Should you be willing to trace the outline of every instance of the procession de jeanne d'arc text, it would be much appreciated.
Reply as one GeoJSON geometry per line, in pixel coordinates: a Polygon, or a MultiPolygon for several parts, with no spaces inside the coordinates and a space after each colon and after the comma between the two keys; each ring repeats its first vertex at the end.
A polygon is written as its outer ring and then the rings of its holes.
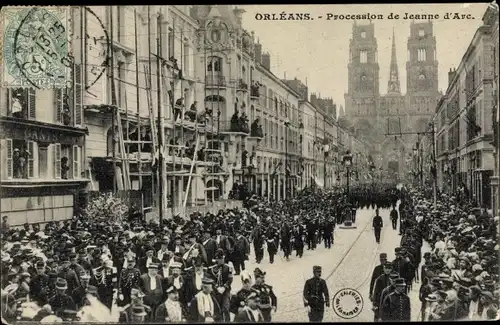
{"type": "Polygon", "coordinates": [[[465,20],[476,19],[471,14],[467,14],[455,12],[449,12],[443,15],[429,13],[425,14],[415,14],[406,12],[401,14],[397,13],[381,14],[373,14],[369,13],[361,14],[343,14],[327,13],[320,15],[314,15],[310,13],[288,13],[284,11],[280,13],[255,13],[255,20],[269,20],[274,21],[285,20],[289,21],[290,20],[305,21],[318,19],[321,20],[381,20],[385,19],[398,20],[436,20],[440,19],[449,20],[465,20]]]}

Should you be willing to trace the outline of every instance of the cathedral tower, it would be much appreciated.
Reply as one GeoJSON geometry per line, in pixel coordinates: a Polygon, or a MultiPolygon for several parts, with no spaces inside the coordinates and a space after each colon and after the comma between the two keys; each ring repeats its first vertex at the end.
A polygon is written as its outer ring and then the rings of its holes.
{"type": "Polygon", "coordinates": [[[363,25],[353,24],[352,32],[352,36],[349,47],[349,53],[350,57],[348,67],[348,92],[345,96],[346,112],[350,117],[369,116],[373,116],[377,114],[376,107],[376,100],[379,95],[379,68],[377,54],[377,41],[375,37],[374,24],[370,22],[368,25],[363,25]]]}
{"type": "Polygon", "coordinates": [[[396,54],[395,36],[394,31],[394,27],[393,29],[392,44],[391,53],[390,70],[388,84],[387,93],[390,94],[400,94],[400,84],[398,68],[396,54]]]}

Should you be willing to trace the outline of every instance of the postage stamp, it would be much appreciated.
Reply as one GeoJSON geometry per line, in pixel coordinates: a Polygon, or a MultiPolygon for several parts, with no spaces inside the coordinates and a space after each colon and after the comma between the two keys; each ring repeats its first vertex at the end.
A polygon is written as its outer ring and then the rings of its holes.
{"type": "Polygon", "coordinates": [[[1,20],[3,33],[2,38],[2,86],[6,87],[47,88],[64,88],[71,84],[73,64],[73,58],[71,54],[71,40],[69,12],[69,7],[3,7],[1,13],[1,20]]]}

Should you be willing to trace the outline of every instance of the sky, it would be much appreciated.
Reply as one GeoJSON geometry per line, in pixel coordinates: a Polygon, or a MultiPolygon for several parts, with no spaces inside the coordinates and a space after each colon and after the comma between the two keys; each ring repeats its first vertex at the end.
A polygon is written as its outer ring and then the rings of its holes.
{"type": "MultiPolygon", "coordinates": [[[[439,88],[444,93],[447,87],[448,71],[459,64],[478,27],[482,25],[482,18],[488,5],[486,3],[458,4],[442,4],[332,5],[246,5],[237,7],[244,9],[243,25],[246,30],[255,32],[255,36],[263,46],[263,52],[271,53],[271,71],[280,78],[292,79],[296,77],[309,86],[309,93],[319,93],[323,97],[331,97],[337,105],[344,105],[344,94],[347,90],[347,84],[349,52],[349,41],[351,37],[353,20],[334,20],[316,19],[312,21],[286,21],[256,20],[256,13],[310,13],[312,17],[324,16],[328,13],[339,14],[384,14],[384,18],[391,12],[403,16],[405,12],[412,14],[439,14],[441,18],[433,20],[437,49],[439,88]],[[447,13],[471,14],[472,20],[446,20],[442,17],[447,13]]],[[[378,51],[380,91],[384,95],[387,91],[393,27],[395,32],[397,57],[402,94],[406,92],[407,39],[409,35],[411,20],[385,20],[374,20],[378,51]]],[[[357,21],[357,24],[368,24],[370,21],[357,21]]]]}

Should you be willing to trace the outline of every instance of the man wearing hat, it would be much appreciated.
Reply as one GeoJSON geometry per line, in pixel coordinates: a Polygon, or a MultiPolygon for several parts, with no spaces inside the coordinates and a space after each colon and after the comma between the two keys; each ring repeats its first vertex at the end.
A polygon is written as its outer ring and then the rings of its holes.
{"type": "Polygon", "coordinates": [[[303,294],[304,306],[308,308],[308,314],[310,322],[322,322],[324,314],[325,304],[328,308],[330,305],[329,294],[325,279],[321,279],[321,273],[322,269],[321,266],[313,266],[313,272],[314,276],[306,281],[304,287],[303,294]]]}
{"type": "Polygon", "coordinates": [[[145,250],[146,250],[146,256],[140,259],[139,268],[142,274],[147,273],[149,269],[149,265],[154,263],[158,265],[161,261],[155,256],[154,255],[154,250],[151,246],[147,246],[145,250]]]}
{"type": "Polygon", "coordinates": [[[376,214],[373,218],[372,225],[373,231],[374,229],[375,238],[377,243],[380,244],[380,238],[381,230],[383,227],[383,220],[381,216],[379,215],[379,211],[380,210],[376,209],[376,214]]]}
{"type": "Polygon", "coordinates": [[[113,302],[114,289],[118,288],[117,287],[117,276],[118,278],[117,269],[113,265],[113,263],[105,253],[101,257],[101,266],[92,270],[91,284],[97,287],[99,296],[102,303],[110,309],[111,309],[113,302]]]}
{"type": "Polygon", "coordinates": [[[231,260],[235,269],[235,275],[240,275],[241,270],[245,270],[245,262],[250,254],[250,245],[247,238],[243,236],[240,229],[235,229],[236,236],[233,250],[231,254],[230,260],[231,260]]]}
{"type": "Polygon", "coordinates": [[[405,279],[405,283],[410,284],[412,283],[407,283],[411,278],[410,266],[408,260],[407,262],[403,255],[403,250],[401,247],[397,247],[396,246],[395,251],[396,258],[392,261],[393,269],[399,274],[401,278],[405,279]]]}
{"type": "Polygon", "coordinates": [[[206,270],[209,270],[203,266],[203,262],[201,258],[199,258],[194,261],[194,265],[186,269],[185,268],[186,274],[186,279],[184,287],[185,289],[184,294],[185,292],[185,302],[190,302],[196,294],[202,290],[202,281],[206,270]]]}
{"type": "Polygon", "coordinates": [[[144,300],[144,304],[148,305],[151,309],[154,316],[156,309],[160,304],[163,300],[163,294],[162,279],[158,272],[158,264],[154,263],[150,263],[148,269],[148,273],[140,276],[140,287],[142,291],[145,295],[144,300]]]}
{"type": "Polygon", "coordinates": [[[80,285],[79,281],[78,276],[75,272],[71,267],[71,264],[68,255],[63,255],[60,257],[61,261],[61,265],[57,268],[58,277],[66,279],[68,286],[68,291],[71,292],[80,285]]]}
{"type": "Polygon", "coordinates": [[[223,312],[221,307],[218,301],[212,293],[213,289],[214,281],[208,277],[203,279],[202,291],[195,295],[195,297],[191,301],[189,305],[188,322],[199,323],[228,322],[230,321],[230,319],[226,319],[223,312]]]}
{"type": "Polygon", "coordinates": [[[214,263],[215,257],[215,255],[217,251],[217,244],[216,240],[212,238],[210,234],[210,229],[206,228],[203,233],[203,235],[202,244],[206,253],[207,258],[206,265],[211,267],[214,263]]]}
{"type": "MultiPolygon", "coordinates": [[[[375,283],[375,282],[380,275],[384,274],[384,266],[387,262],[387,254],[385,253],[380,253],[379,257],[380,263],[379,265],[375,266],[375,267],[372,273],[372,276],[370,284],[370,290],[369,288],[370,295],[373,291],[373,287],[375,283]]],[[[391,272],[387,273],[390,274],[390,273],[391,272]]]]}
{"type": "Polygon", "coordinates": [[[394,281],[395,288],[394,292],[385,297],[382,303],[381,313],[380,316],[382,321],[411,321],[411,307],[410,300],[406,294],[406,284],[404,278],[399,278],[394,281]]]}
{"type": "Polygon", "coordinates": [[[382,308],[382,303],[386,297],[390,294],[395,291],[395,280],[399,278],[399,274],[398,273],[394,271],[390,273],[389,280],[389,286],[388,286],[381,291],[379,301],[376,301],[377,305],[379,308],[379,313],[382,308]]]}
{"type": "Polygon", "coordinates": [[[171,275],[166,278],[164,282],[165,282],[165,290],[171,286],[175,287],[179,294],[179,300],[183,305],[187,304],[185,297],[185,280],[182,274],[182,269],[183,265],[179,262],[172,262],[170,265],[170,269],[171,275]]]}
{"type": "Polygon", "coordinates": [[[234,321],[236,323],[241,323],[258,322],[260,323],[265,322],[264,316],[259,308],[260,298],[258,293],[252,290],[245,298],[245,307],[241,308],[241,309],[236,315],[234,321]]]}
{"type": "Polygon", "coordinates": [[[119,303],[122,306],[130,303],[131,299],[130,295],[132,288],[138,288],[140,284],[140,278],[141,274],[138,268],[135,267],[136,262],[135,257],[131,256],[127,256],[127,268],[122,269],[119,279],[118,287],[119,303]]]}
{"type": "Polygon", "coordinates": [[[209,268],[209,275],[214,281],[214,294],[218,301],[222,309],[223,314],[225,319],[229,319],[229,309],[231,293],[231,287],[233,280],[233,272],[232,267],[225,263],[225,257],[223,249],[218,249],[215,256],[216,264],[210,267],[209,268]]]}
{"type": "Polygon", "coordinates": [[[389,261],[383,264],[383,274],[378,277],[375,281],[373,288],[370,295],[370,300],[372,301],[374,314],[374,321],[378,321],[380,317],[379,316],[381,297],[383,290],[391,285],[392,281],[393,281],[400,276],[396,273],[392,273],[392,265],[389,261]]]}
{"type": "Polygon", "coordinates": [[[74,289],[71,296],[72,296],[77,308],[81,308],[84,304],[85,297],[88,292],[89,283],[91,276],[84,271],[83,271],[81,275],[80,276],[80,286],[74,289]]]}
{"type": "Polygon", "coordinates": [[[75,310],[76,306],[73,300],[66,292],[68,288],[67,281],[63,278],[58,278],[56,282],[56,294],[50,299],[48,303],[56,315],[59,316],[63,310],[68,309],[75,310]]]}
{"type": "Polygon", "coordinates": [[[252,289],[258,292],[261,299],[261,303],[259,306],[264,316],[264,320],[267,322],[271,322],[271,311],[276,312],[277,308],[277,298],[273,291],[273,287],[265,283],[265,278],[266,272],[264,272],[257,267],[254,271],[255,284],[252,287],[252,289]]]}
{"type": "Polygon", "coordinates": [[[38,261],[35,265],[36,270],[37,274],[33,277],[30,283],[30,295],[31,299],[41,306],[45,305],[48,301],[47,292],[47,288],[49,284],[49,276],[45,272],[45,263],[42,261],[38,261]]]}
{"type": "Polygon", "coordinates": [[[186,310],[183,305],[179,301],[179,291],[175,286],[171,286],[166,289],[167,298],[165,302],[158,306],[154,318],[155,322],[179,323],[186,321],[186,310]]]}
{"type": "Polygon", "coordinates": [[[260,264],[264,256],[264,245],[265,241],[264,237],[264,233],[260,224],[257,224],[254,229],[252,234],[252,238],[254,249],[257,264],[260,264]]]}
{"type": "Polygon", "coordinates": [[[149,314],[151,312],[151,308],[143,303],[144,294],[140,289],[136,288],[132,288],[131,293],[131,303],[124,306],[121,312],[120,311],[120,316],[119,321],[122,322],[132,322],[133,320],[133,313],[134,307],[140,306],[144,307],[146,314],[149,314]]]}
{"type": "Polygon", "coordinates": [[[189,245],[188,250],[184,254],[183,258],[186,260],[191,256],[193,255],[190,253],[197,249],[198,253],[198,257],[199,255],[201,257],[203,262],[207,264],[207,254],[203,245],[202,244],[197,242],[198,234],[194,231],[192,231],[188,236],[188,241],[189,245]]]}
{"type": "Polygon", "coordinates": [[[245,305],[246,298],[250,293],[255,292],[252,288],[251,278],[248,273],[244,272],[241,276],[242,283],[243,287],[236,294],[232,296],[230,304],[230,312],[235,315],[239,315],[237,314],[244,309],[245,305]]]}

